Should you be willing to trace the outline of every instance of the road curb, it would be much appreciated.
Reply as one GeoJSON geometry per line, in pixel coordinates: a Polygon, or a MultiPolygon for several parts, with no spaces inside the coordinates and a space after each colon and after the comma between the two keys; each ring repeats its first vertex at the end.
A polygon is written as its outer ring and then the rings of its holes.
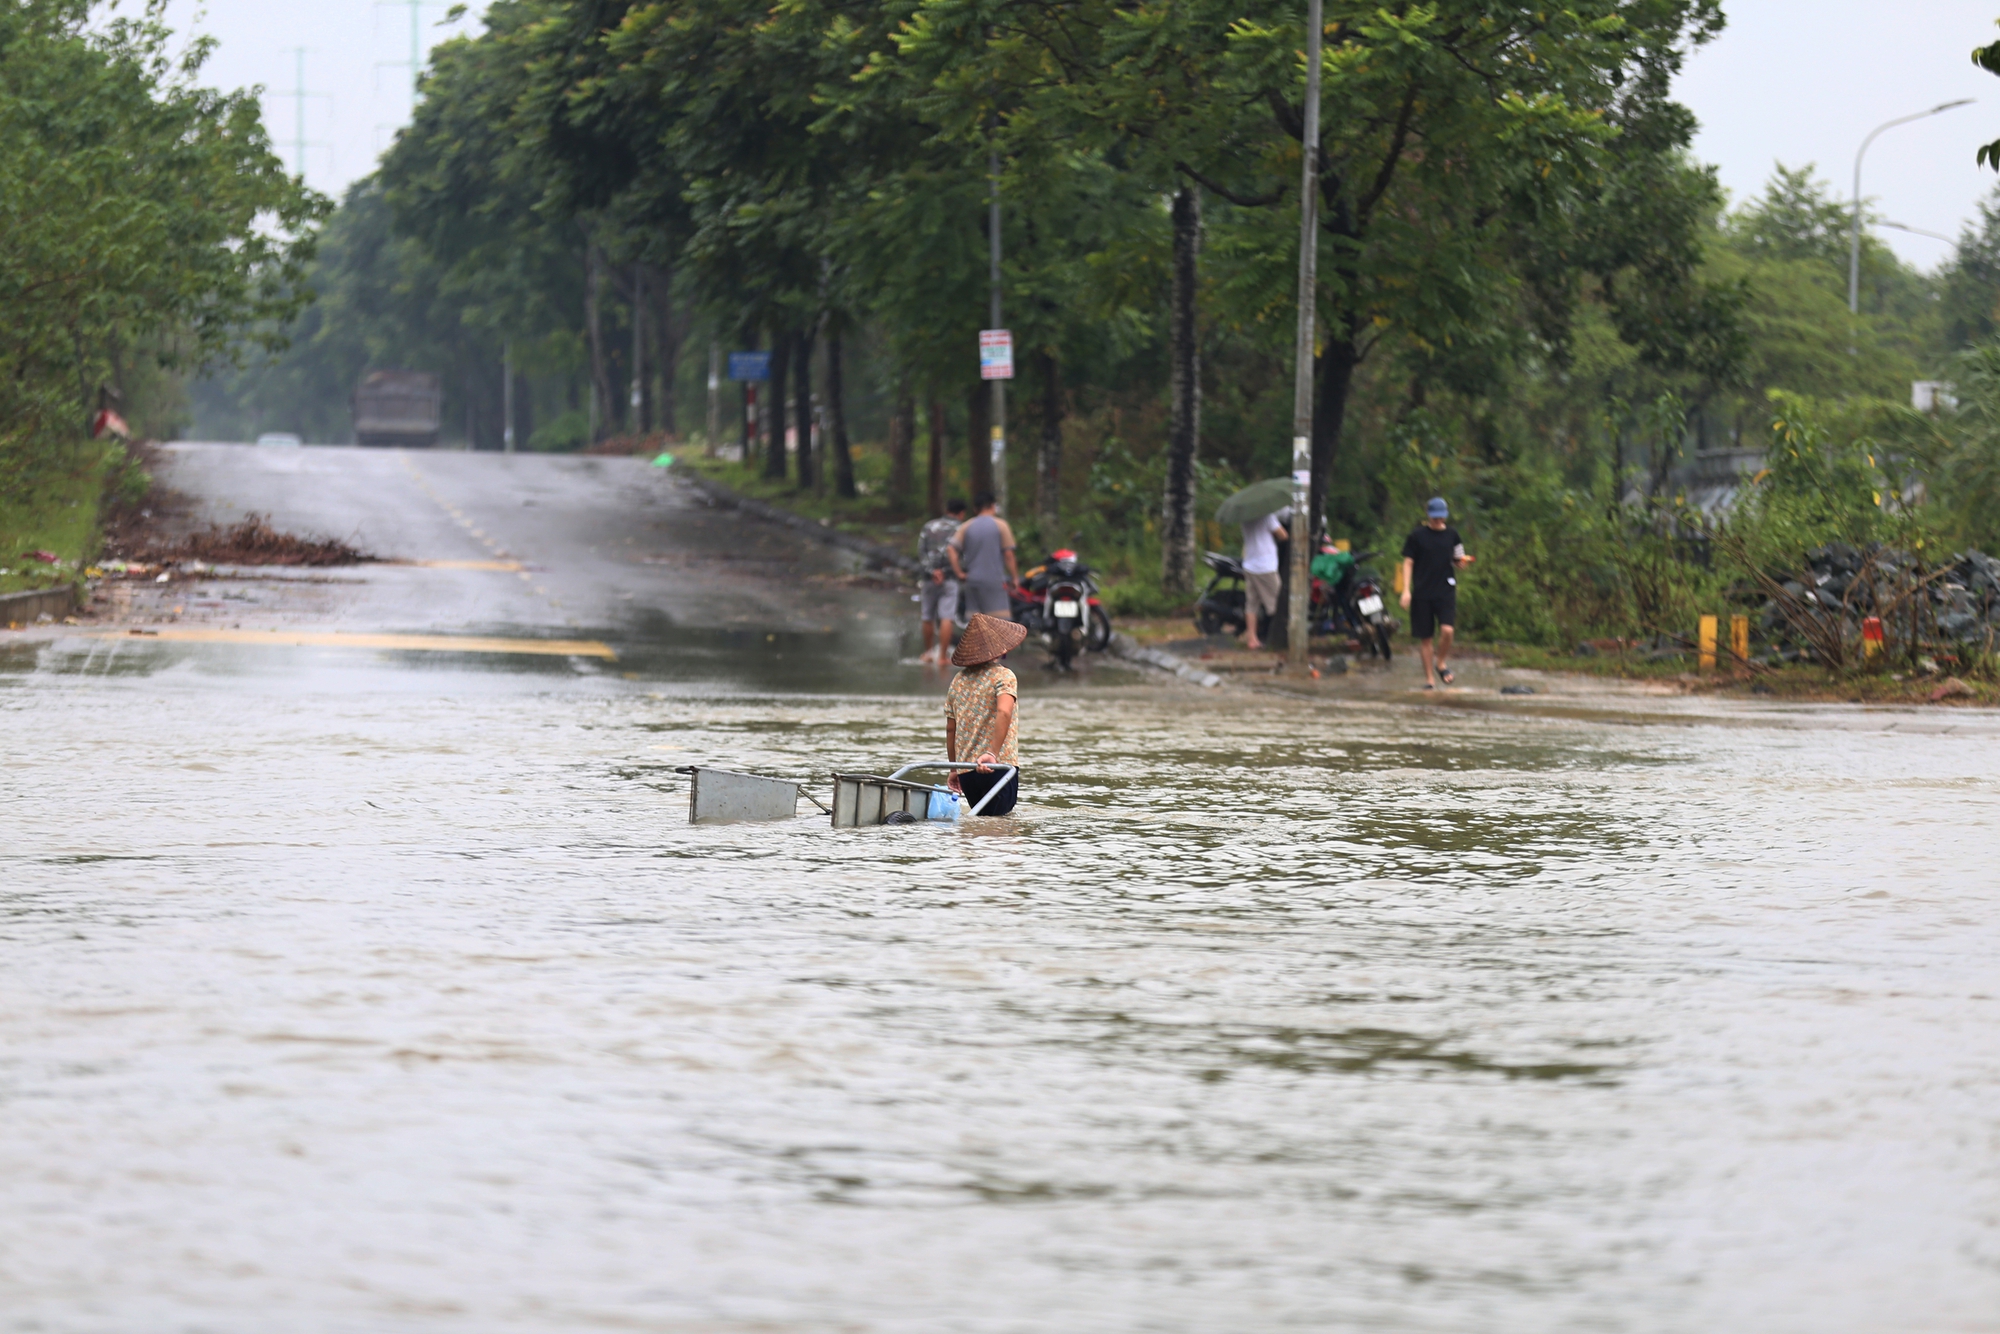
{"type": "Polygon", "coordinates": [[[78,605],[77,589],[66,585],[56,588],[22,592],[0,596],[0,626],[31,625],[45,615],[54,621],[75,611],[78,605]]]}
{"type": "Polygon", "coordinates": [[[1206,688],[1213,688],[1222,685],[1221,677],[1193,666],[1173,655],[1160,650],[1141,647],[1121,632],[1113,632],[1108,648],[1114,656],[1169,672],[1196,685],[1206,688]]]}
{"type": "Polygon", "coordinates": [[[914,575],[919,574],[919,564],[916,559],[879,544],[841,531],[828,524],[812,520],[759,500],[741,494],[692,470],[675,473],[718,506],[736,509],[755,518],[789,527],[823,542],[855,552],[865,558],[872,567],[914,575]]]}

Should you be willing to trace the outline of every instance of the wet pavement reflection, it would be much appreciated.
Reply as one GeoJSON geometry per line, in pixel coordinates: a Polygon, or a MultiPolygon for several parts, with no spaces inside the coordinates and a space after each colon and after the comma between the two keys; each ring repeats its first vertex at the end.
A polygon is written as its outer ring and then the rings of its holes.
{"type": "Polygon", "coordinates": [[[655,631],[611,663],[73,640],[14,645],[0,662],[0,708],[13,735],[0,880],[1,1330],[319,1330],[1991,1330],[2000,1307],[2000,1180],[1992,1109],[2000,1069],[1991,819],[2000,773],[1990,735],[1908,737],[1710,716],[1671,729],[1198,691],[1113,673],[1076,683],[1027,675],[1020,813],[974,826],[834,831],[817,813],[772,826],[689,827],[681,765],[696,761],[809,779],[935,752],[940,679],[903,662],[892,638],[655,631]]]}

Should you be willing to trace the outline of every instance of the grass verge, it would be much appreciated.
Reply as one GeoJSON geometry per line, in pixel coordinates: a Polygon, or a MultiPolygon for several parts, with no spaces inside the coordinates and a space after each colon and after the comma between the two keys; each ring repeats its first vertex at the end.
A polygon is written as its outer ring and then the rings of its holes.
{"type": "Polygon", "coordinates": [[[124,457],[120,448],[92,443],[78,446],[69,461],[46,469],[34,483],[16,492],[0,492],[0,593],[45,589],[79,581],[84,563],[95,556],[100,508],[109,474],[124,457]],[[52,564],[33,558],[33,551],[52,552],[62,564],[52,564]]]}
{"type": "MultiPolygon", "coordinates": [[[[916,536],[925,519],[903,512],[893,501],[879,494],[864,495],[848,501],[831,494],[830,483],[825,493],[800,490],[794,480],[765,478],[760,462],[747,465],[720,458],[710,458],[692,450],[675,456],[674,467],[692,470],[737,492],[813,520],[825,520],[836,529],[915,556],[916,536]]],[[[876,479],[860,478],[867,485],[876,479]]]]}
{"type": "Polygon", "coordinates": [[[1481,646],[1496,657],[1501,666],[1549,672],[1678,684],[1686,690],[1707,694],[1766,697],[1792,702],[1880,704],[1952,703],[1979,706],[2000,705],[2000,684],[1977,675],[1960,676],[1890,671],[1847,673],[1810,665],[1792,665],[1742,674],[1719,671],[1703,673],[1692,670],[1692,659],[1651,661],[1635,655],[1609,653],[1580,658],[1543,649],[1507,644],[1481,646]]]}

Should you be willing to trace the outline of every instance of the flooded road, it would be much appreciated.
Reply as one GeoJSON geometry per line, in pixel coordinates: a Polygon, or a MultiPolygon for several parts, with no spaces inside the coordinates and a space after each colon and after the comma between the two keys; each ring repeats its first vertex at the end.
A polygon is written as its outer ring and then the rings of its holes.
{"type": "MultiPolygon", "coordinates": [[[[682,561],[633,566],[624,600],[547,526],[495,537],[511,554],[539,539],[555,610],[438,566],[373,571],[311,593],[316,625],[602,639],[616,659],[52,634],[0,650],[8,815],[0,881],[0,1331],[1188,1331],[1975,1331],[2000,1329],[2000,924],[1994,910],[2000,718],[1974,712],[1652,706],[1559,716],[1418,708],[1337,691],[1304,701],[1110,674],[1061,683],[1025,667],[1019,816],[961,827],[687,826],[683,764],[697,761],[810,779],[936,752],[940,681],[904,661],[900,593],[704,566],[704,543],[755,541],[661,487],[601,518],[682,561]]],[[[461,512],[504,490],[465,456],[466,492],[432,482],[461,512]]],[[[304,624],[306,604],[272,595],[247,624],[304,624]]],[[[211,494],[255,487],[221,458],[211,494]]]]}

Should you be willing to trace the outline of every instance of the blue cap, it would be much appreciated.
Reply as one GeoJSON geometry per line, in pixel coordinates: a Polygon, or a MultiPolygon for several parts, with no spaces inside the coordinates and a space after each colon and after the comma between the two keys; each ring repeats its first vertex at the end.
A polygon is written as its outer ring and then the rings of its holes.
{"type": "Polygon", "coordinates": [[[1441,497],[1433,497],[1427,504],[1427,517],[1440,519],[1448,517],[1449,512],[1447,502],[1441,497]]]}

